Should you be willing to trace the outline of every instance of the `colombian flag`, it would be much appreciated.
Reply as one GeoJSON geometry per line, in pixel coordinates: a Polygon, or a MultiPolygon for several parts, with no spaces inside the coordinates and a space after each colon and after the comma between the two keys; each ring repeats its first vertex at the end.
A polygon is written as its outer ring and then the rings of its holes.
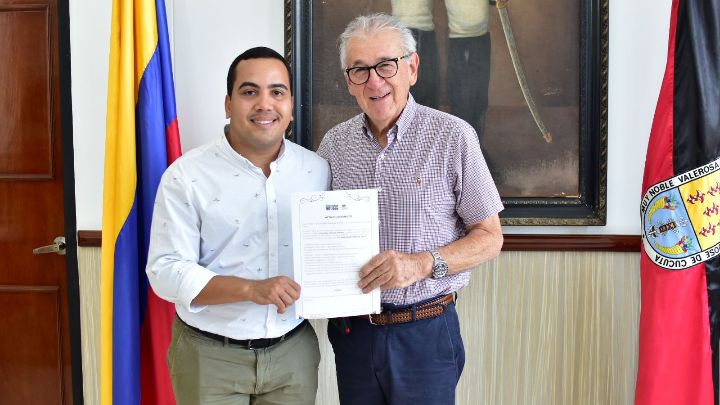
{"type": "Polygon", "coordinates": [[[644,252],[641,256],[641,304],[638,371],[635,400],[636,405],[717,405],[718,350],[720,302],[720,2],[700,0],[673,0],[672,5],[667,63],[650,136],[645,166],[641,207],[644,252]]]}
{"type": "Polygon", "coordinates": [[[156,190],[162,174],[169,164],[180,155],[180,149],[164,0],[113,0],[111,32],[103,206],[101,296],[101,404],[175,404],[165,359],[174,313],[172,305],[161,300],[149,289],[145,273],[151,220],[156,190]]]}

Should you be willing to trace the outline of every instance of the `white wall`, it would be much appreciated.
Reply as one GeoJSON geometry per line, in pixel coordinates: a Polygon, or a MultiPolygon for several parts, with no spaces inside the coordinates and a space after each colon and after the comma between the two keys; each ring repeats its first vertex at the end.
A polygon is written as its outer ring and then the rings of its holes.
{"type": "MultiPolygon", "coordinates": [[[[174,64],[177,105],[182,150],[188,150],[205,142],[217,135],[224,124],[224,99],[228,66],[239,53],[248,48],[259,45],[269,46],[282,54],[284,38],[284,0],[166,0],[174,64]]],[[[102,216],[103,166],[110,27],[112,0],[70,0],[73,119],[74,133],[77,225],[79,230],[101,230],[102,216]]]]}
{"type": "Polygon", "coordinates": [[[284,55],[284,1],[230,0],[174,0],[173,20],[175,25],[173,49],[178,111],[183,151],[188,150],[214,139],[221,134],[221,129],[225,122],[224,100],[226,93],[226,82],[228,67],[237,55],[249,48],[256,46],[269,46],[284,55]]]}
{"type": "MultiPolygon", "coordinates": [[[[644,156],[652,118],[665,64],[669,18],[671,0],[640,0],[632,1],[610,0],[610,32],[608,154],[608,225],[603,227],[505,227],[505,233],[639,234],[639,207],[644,156]]],[[[166,0],[173,46],[176,92],[181,139],[184,151],[197,146],[214,137],[224,122],[223,102],[227,67],[234,57],[243,50],[256,45],[266,45],[282,53],[284,33],[283,0],[166,0]]],[[[73,107],[77,217],[78,230],[98,230],[101,226],[105,114],[111,0],[70,0],[73,107]]]]}
{"type": "Polygon", "coordinates": [[[103,173],[107,84],[109,56],[110,21],[112,4],[112,0],[69,0],[70,24],[72,97],[74,150],[75,156],[75,177],[77,225],[79,230],[101,230],[103,173]]]}

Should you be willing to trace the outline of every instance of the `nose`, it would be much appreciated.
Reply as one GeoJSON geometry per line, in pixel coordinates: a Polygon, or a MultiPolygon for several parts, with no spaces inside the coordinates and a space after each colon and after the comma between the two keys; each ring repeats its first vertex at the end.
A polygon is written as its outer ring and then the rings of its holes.
{"type": "Polygon", "coordinates": [[[369,75],[367,83],[366,81],[366,86],[375,87],[382,85],[385,81],[385,79],[380,76],[375,69],[370,69],[368,73],[369,75]]]}
{"type": "Polygon", "coordinates": [[[267,92],[260,92],[257,97],[256,100],[256,106],[255,106],[257,110],[270,110],[272,105],[271,100],[272,102],[272,96],[267,92]]]}

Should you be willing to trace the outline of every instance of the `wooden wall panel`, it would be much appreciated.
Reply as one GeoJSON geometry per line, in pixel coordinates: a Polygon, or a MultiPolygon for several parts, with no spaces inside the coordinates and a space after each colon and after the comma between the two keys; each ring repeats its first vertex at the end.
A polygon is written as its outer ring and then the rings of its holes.
{"type": "Polygon", "coordinates": [[[78,268],[80,288],[80,308],[82,341],[81,343],[83,378],[83,391],[85,404],[90,405],[100,404],[100,293],[100,278],[101,248],[78,248],[78,268]]]}
{"type": "MultiPolygon", "coordinates": [[[[458,390],[458,404],[528,405],[629,404],[633,401],[637,363],[637,329],[639,313],[639,254],[603,252],[503,252],[497,259],[474,270],[471,285],[461,292],[458,306],[467,353],[466,366],[458,390]]],[[[86,403],[93,405],[98,385],[99,325],[99,248],[79,248],[83,336],[83,361],[86,403]]],[[[319,336],[322,355],[317,405],[338,405],[333,353],[326,337],[326,321],[311,321],[319,336]]]]}

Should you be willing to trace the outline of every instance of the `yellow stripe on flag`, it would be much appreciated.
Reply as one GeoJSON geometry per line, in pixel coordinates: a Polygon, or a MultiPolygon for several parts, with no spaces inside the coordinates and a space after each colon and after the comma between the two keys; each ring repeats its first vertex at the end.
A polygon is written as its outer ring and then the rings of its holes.
{"type": "Polygon", "coordinates": [[[118,235],[128,216],[134,200],[137,180],[135,131],[135,111],[138,89],[144,71],[155,51],[157,44],[157,28],[155,2],[150,0],[114,0],[112,11],[108,89],[103,204],[101,278],[101,340],[100,395],[101,404],[109,405],[113,404],[113,288],[115,245],[118,235]]]}

